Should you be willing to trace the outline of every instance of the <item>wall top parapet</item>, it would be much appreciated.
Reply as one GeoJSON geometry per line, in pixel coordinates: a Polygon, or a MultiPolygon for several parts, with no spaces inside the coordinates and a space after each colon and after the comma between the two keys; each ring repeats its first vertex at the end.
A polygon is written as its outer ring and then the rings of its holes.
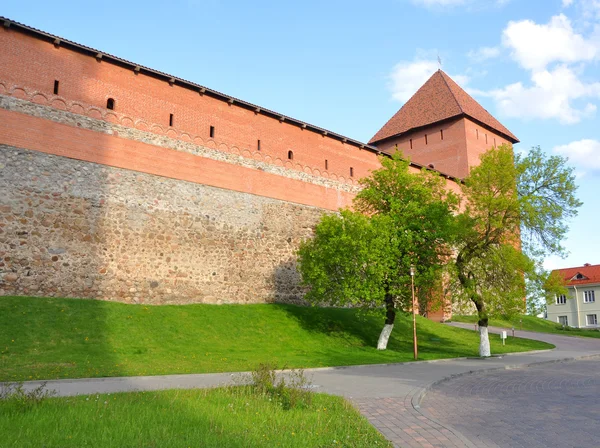
{"type": "MultiPolygon", "coordinates": [[[[225,94],[190,81],[159,71],[152,69],[84,45],[77,43],[18,22],[0,15],[0,22],[5,30],[15,30],[45,41],[50,43],[57,47],[63,47],[93,57],[98,60],[109,62],[125,68],[129,68],[136,74],[141,74],[163,80],[171,85],[175,85],[195,91],[200,95],[206,95],[224,101],[228,103],[269,117],[322,135],[329,138],[384,156],[391,155],[376,147],[299,120],[225,94]]],[[[461,183],[461,179],[411,161],[411,166],[420,169],[426,169],[437,172],[443,177],[461,183]]]]}

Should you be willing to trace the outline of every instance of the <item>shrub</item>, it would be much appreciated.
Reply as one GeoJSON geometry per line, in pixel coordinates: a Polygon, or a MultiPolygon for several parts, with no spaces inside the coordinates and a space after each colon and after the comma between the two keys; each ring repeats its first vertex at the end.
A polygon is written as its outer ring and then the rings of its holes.
{"type": "Polygon", "coordinates": [[[15,383],[0,383],[0,401],[4,402],[8,404],[8,409],[19,412],[25,412],[40,404],[42,402],[47,398],[52,396],[56,393],[54,391],[50,391],[45,388],[46,384],[45,382],[36,388],[27,391],[24,387],[23,382],[19,382],[15,383]]]}
{"type": "Polygon", "coordinates": [[[277,373],[275,367],[268,364],[260,364],[255,370],[251,372],[251,386],[257,393],[270,396],[269,398],[286,410],[297,408],[304,408],[309,407],[312,401],[311,391],[307,390],[310,384],[302,369],[295,369],[288,371],[277,373]]]}

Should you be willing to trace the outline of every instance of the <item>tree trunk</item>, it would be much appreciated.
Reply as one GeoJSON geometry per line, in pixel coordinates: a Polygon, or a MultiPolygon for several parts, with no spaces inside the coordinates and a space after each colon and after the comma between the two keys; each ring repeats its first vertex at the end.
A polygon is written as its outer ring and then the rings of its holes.
{"type": "Polygon", "coordinates": [[[387,294],[385,298],[386,310],[386,317],[385,324],[380,335],[377,346],[377,350],[385,350],[394,325],[396,314],[394,301],[391,295],[387,294]]]}
{"type": "Polygon", "coordinates": [[[479,350],[479,355],[482,357],[491,357],[491,352],[489,339],[488,332],[488,318],[483,303],[480,301],[476,301],[475,303],[478,313],[479,318],[478,323],[480,339],[479,350]]]}
{"type": "Polygon", "coordinates": [[[488,326],[480,326],[479,329],[480,340],[479,351],[479,355],[482,357],[490,357],[491,355],[490,344],[488,334],[488,326]]]}

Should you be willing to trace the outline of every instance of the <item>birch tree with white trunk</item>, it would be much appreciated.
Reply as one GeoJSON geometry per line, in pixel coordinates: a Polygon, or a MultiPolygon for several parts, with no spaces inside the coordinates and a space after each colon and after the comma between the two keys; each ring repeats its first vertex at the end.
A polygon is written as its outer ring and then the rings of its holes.
{"type": "Polygon", "coordinates": [[[415,265],[415,286],[423,291],[439,279],[450,251],[454,225],[454,216],[458,202],[457,197],[445,189],[445,181],[439,174],[426,170],[411,174],[408,161],[397,154],[390,158],[381,158],[382,168],[373,172],[370,177],[360,180],[363,188],[352,203],[355,211],[343,210],[337,215],[324,216],[315,229],[314,237],[304,242],[299,251],[299,266],[303,281],[308,289],[306,299],[315,305],[348,306],[379,310],[385,314],[384,326],[377,342],[377,349],[385,350],[390,339],[397,313],[410,311],[412,302],[410,266],[415,265]]]}
{"type": "Polygon", "coordinates": [[[456,257],[449,267],[452,274],[453,298],[459,301],[470,301],[476,307],[480,332],[480,356],[491,356],[487,327],[490,316],[508,316],[525,312],[526,281],[531,280],[530,285],[541,285],[540,279],[545,277],[545,273],[540,272],[541,258],[547,254],[563,254],[561,243],[568,229],[567,220],[576,215],[580,204],[575,195],[577,189],[573,169],[567,166],[567,160],[561,157],[545,155],[538,146],[525,155],[513,154],[512,147],[504,145],[482,154],[480,165],[472,169],[469,176],[461,187],[464,209],[457,217],[456,257]]]}

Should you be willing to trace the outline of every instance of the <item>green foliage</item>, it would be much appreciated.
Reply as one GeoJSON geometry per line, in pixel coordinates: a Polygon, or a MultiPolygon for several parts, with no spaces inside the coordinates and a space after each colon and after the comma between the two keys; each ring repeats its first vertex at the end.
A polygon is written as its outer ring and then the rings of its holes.
{"type": "MultiPolygon", "coordinates": [[[[377,217],[369,218],[359,213],[344,210],[338,215],[324,216],[315,230],[314,238],[303,242],[299,250],[300,268],[304,284],[311,286],[305,298],[314,303],[325,302],[330,305],[335,306],[368,304],[372,306],[383,303],[388,287],[386,282],[394,266],[393,261],[398,248],[389,243],[393,236],[390,231],[392,225],[386,217],[377,217]]],[[[401,278],[406,282],[406,274],[401,278]]]]}
{"type": "MultiPolygon", "coordinates": [[[[387,351],[378,351],[373,346],[381,329],[379,317],[360,316],[356,309],[303,307],[280,304],[244,305],[171,305],[153,306],[75,299],[11,297],[0,297],[0,381],[38,380],[68,378],[249,371],[261,363],[301,368],[412,361],[412,318],[399,315],[387,351]]],[[[418,319],[419,353],[421,359],[435,359],[475,355],[476,335],[469,331],[453,328],[423,319],[418,319]]],[[[506,351],[522,351],[548,347],[543,343],[517,339],[506,351]]],[[[504,349],[499,340],[495,350],[504,349]]]]}
{"type": "Polygon", "coordinates": [[[451,267],[455,299],[460,300],[471,300],[477,308],[481,325],[486,325],[488,316],[513,314],[523,312],[523,300],[527,294],[536,294],[546,275],[540,268],[539,258],[546,253],[562,253],[560,243],[567,229],[566,220],[575,215],[581,203],[575,197],[576,188],[572,169],[566,166],[566,160],[558,156],[546,157],[539,148],[534,148],[525,156],[514,156],[510,146],[504,145],[498,148],[494,148],[482,155],[480,165],[472,169],[462,189],[466,204],[463,212],[457,217],[458,231],[456,263],[451,267]]]}
{"type": "Polygon", "coordinates": [[[314,238],[303,243],[299,251],[300,269],[304,283],[310,288],[306,298],[313,303],[321,304],[361,306],[372,309],[381,307],[385,302],[389,309],[391,299],[395,308],[405,309],[410,306],[411,294],[410,266],[415,265],[415,285],[418,290],[424,290],[439,280],[445,259],[450,253],[450,243],[453,236],[453,212],[458,204],[456,197],[447,191],[442,177],[426,170],[411,174],[409,163],[397,153],[392,158],[381,158],[382,168],[374,171],[370,177],[361,180],[363,189],[356,197],[354,203],[355,212],[343,210],[337,215],[324,217],[315,230],[314,238]]]}
{"type": "Polygon", "coordinates": [[[564,255],[564,249],[561,244],[568,229],[567,220],[577,215],[577,210],[583,203],[576,198],[577,187],[573,168],[566,165],[567,159],[559,156],[546,156],[539,146],[533,148],[525,155],[517,154],[515,158],[516,176],[520,211],[521,227],[521,237],[525,251],[535,257],[549,253],[560,255],[564,255]]]}

